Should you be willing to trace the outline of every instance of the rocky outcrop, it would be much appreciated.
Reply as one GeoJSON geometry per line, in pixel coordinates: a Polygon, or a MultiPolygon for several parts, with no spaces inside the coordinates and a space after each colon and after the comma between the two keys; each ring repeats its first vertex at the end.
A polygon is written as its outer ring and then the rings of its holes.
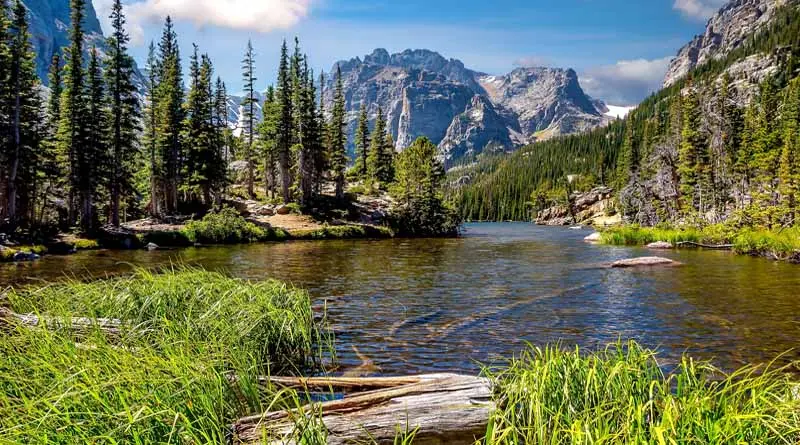
{"type": "Polygon", "coordinates": [[[613,190],[607,187],[598,187],[588,192],[571,194],[568,205],[558,205],[547,208],[539,212],[535,222],[541,225],[560,226],[578,224],[601,226],[613,225],[621,222],[621,217],[614,211],[613,190]]]}
{"type": "MultiPolygon", "coordinates": [[[[355,150],[352,143],[359,109],[365,105],[372,125],[379,106],[386,116],[397,150],[403,150],[419,136],[426,136],[438,145],[449,167],[465,156],[480,153],[487,148],[491,150],[509,150],[529,142],[555,135],[582,131],[605,122],[602,114],[581,88],[574,71],[548,68],[520,68],[505,76],[491,76],[468,69],[458,60],[446,58],[435,52],[427,50],[408,50],[392,55],[383,49],[378,49],[369,55],[335,63],[331,71],[335,73],[337,66],[342,72],[346,103],[350,154],[355,150]]],[[[332,105],[335,79],[329,76],[324,97],[329,110],[332,105]]]]}
{"type": "Polygon", "coordinates": [[[678,54],[671,62],[665,77],[664,86],[670,86],[694,68],[708,61],[721,58],[745,43],[748,37],[759,30],[771,20],[777,10],[782,6],[788,3],[798,3],[798,0],[732,0],[720,9],[708,22],[704,33],[695,37],[692,41],[679,50],[678,54]]]}

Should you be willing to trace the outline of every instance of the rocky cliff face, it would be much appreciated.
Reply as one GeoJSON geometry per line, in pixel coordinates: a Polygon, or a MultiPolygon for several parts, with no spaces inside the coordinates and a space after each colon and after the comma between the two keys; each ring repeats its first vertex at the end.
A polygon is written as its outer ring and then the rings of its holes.
{"type": "Polygon", "coordinates": [[[704,34],[696,36],[692,41],[679,50],[678,55],[672,60],[664,80],[664,87],[669,86],[685,75],[692,69],[708,61],[723,57],[743,44],[749,36],[758,31],[771,20],[778,8],[788,3],[798,3],[798,0],[732,0],[718,11],[708,22],[704,34]]]}
{"type": "MultiPolygon", "coordinates": [[[[353,137],[359,108],[363,104],[368,107],[370,121],[374,121],[379,106],[385,114],[398,151],[404,149],[419,136],[426,136],[439,146],[449,166],[466,155],[478,154],[488,147],[493,150],[509,150],[526,143],[560,134],[579,132],[604,123],[604,116],[583,92],[574,71],[548,68],[520,68],[504,76],[491,76],[468,69],[460,61],[446,58],[435,52],[427,50],[408,50],[392,55],[383,49],[378,49],[366,57],[337,62],[331,70],[341,69],[344,83],[349,132],[353,137]]],[[[324,96],[330,107],[332,103],[334,79],[330,78],[324,96]]]]}
{"type": "MultiPolygon", "coordinates": [[[[48,83],[47,76],[49,66],[53,55],[61,52],[62,48],[69,45],[70,7],[70,0],[22,0],[30,13],[31,34],[36,53],[36,60],[37,72],[45,85],[48,83]]],[[[96,46],[100,48],[104,47],[105,43],[100,23],[91,2],[87,2],[84,24],[86,32],[87,49],[96,46]]]]}

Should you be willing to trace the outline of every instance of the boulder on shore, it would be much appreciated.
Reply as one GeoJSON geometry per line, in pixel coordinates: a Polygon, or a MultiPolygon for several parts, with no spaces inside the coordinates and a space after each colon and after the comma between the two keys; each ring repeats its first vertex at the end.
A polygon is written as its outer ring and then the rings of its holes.
{"type": "Polygon", "coordinates": [[[40,259],[40,256],[38,254],[31,252],[16,252],[13,256],[13,262],[22,262],[35,261],[40,259]]]}
{"type": "Polygon", "coordinates": [[[585,242],[596,243],[600,242],[601,240],[601,233],[597,232],[595,232],[585,237],[584,240],[585,242]]]}
{"type": "Polygon", "coordinates": [[[678,265],[681,263],[662,257],[641,257],[639,258],[633,258],[620,260],[616,261],[611,264],[611,268],[631,268],[640,267],[663,266],[673,266],[678,265]]]}
{"type": "Polygon", "coordinates": [[[650,249],[661,250],[666,250],[673,249],[674,247],[671,243],[662,241],[657,241],[659,242],[654,242],[647,245],[646,247],[650,249]]]}

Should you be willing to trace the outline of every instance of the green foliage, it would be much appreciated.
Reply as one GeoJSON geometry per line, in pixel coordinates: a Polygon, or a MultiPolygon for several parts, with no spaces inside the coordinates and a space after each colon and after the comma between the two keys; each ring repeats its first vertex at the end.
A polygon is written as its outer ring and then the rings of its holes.
{"type": "Polygon", "coordinates": [[[246,243],[266,240],[270,237],[268,231],[244,219],[235,209],[224,207],[220,211],[207,214],[202,220],[189,222],[182,233],[192,242],[214,244],[227,244],[246,243]]]}
{"type": "Polygon", "coordinates": [[[555,444],[628,443],[661,445],[671,443],[737,444],[742,443],[781,444],[796,443],[800,438],[800,402],[795,395],[798,386],[783,369],[749,366],[729,374],[711,366],[684,356],[673,373],[666,375],[654,352],[632,342],[613,344],[597,352],[586,354],[577,349],[564,351],[558,347],[532,348],[510,362],[506,368],[489,375],[495,383],[497,409],[492,415],[484,444],[555,444]]]}
{"type": "Polygon", "coordinates": [[[325,226],[324,228],[304,231],[296,231],[291,234],[291,239],[310,239],[314,240],[331,239],[353,239],[376,238],[390,238],[395,235],[389,227],[361,225],[341,225],[339,226],[325,226]]]}
{"type": "Polygon", "coordinates": [[[392,188],[392,193],[399,203],[390,216],[390,223],[395,232],[403,236],[447,236],[457,234],[462,221],[455,210],[444,203],[442,187],[444,176],[444,169],[438,158],[437,148],[428,138],[420,137],[397,157],[396,181],[392,188]]]}
{"type": "Polygon", "coordinates": [[[275,281],[253,283],[195,269],[178,269],[155,275],[140,269],[133,276],[86,283],[76,281],[8,292],[8,301],[15,312],[47,315],[69,327],[71,317],[98,317],[122,320],[119,337],[110,336],[95,325],[79,337],[68,329],[52,325],[45,329],[14,326],[0,338],[0,385],[5,389],[0,396],[0,436],[9,442],[43,443],[226,443],[230,424],[239,417],[292,403],[274,389],[258,387],[258,376],[273,373],[291,373],[314,368],[329,339],[314,323],[309,294],[275,281]]]}
{"type": "Polygon", "coordinates": [[[343,82],[340,68],[337,65],[336,82],[336,88],[334,94],[334,104],[330,121],[327,128],[329,141],[329,145],[328,156],[335,186],[335,194],[338,199],[344,199],[345,176],[347,165],[346,140],[346,125],[345,121],[346,117],[345,100],[343,88],[343,82]]]}

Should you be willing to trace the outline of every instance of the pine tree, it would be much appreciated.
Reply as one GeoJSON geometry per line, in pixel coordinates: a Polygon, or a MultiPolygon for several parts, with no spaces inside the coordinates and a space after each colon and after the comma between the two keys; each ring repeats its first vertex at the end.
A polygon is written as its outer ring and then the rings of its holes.
{"type": "Polygon", "coordinates": [[[367,162],[369,175],[370,179],[374,181],[383,182],[384,174],[383,158],[381,156],[383,148],[385,145],[385,128],[386,124],[382,110],[379,106],[369,148],[369,153],[367,162]]]}
{"type": "MultiPolygon", "coordinates": [[[[778,124],[778,96],[774,85],[769,79],[761,84],[759,99],[759,111],[753,136],[753,161],[758,189],[755,193],[756,201],[761,207],[774,206],[778,204],[777,182],[780,153],[780,130],[778,124]]],[[[762,212],[765,224],[772,225],[775,221],[771,220],[773,216],[762,212]]]]}
{"type": "Polygon", "coordinates": [[[325,76],[323,71],[319,77],[319,101],[317,121],[319,136],[320,151],[316,158],[315,173],[316,171],[315,186],[315,192],[320,195],[324,180],[324,176],[329,164],[328,155],[329,140],[327,128],[328,127],[325,115],[325,76]]]}
{"type": "Polygon", "coordinates": [[[797,207],[800,202],[800,76],[791,82],[786,92],[784,103],[782,120],[783,124],[783,143],[780,161],[780,186],[779,190],[786,213],[787,223],[791,225],[796,224],[798,211],[797,207]]]}
{"type": "Polygon", "coordinates": [[[294,116],[292,99],[293,95],[287,45],[284,39],[281,51],[281,55],[278,76],[278,82],[276,94],[281,113],[277,129],[276,142],[276,148],[278,156],[279,171],[281,178],[281,187],[282,197],[285,203],[291,202],[292,196],[291,192],[292,174],[291,150],[292,146],[294,125],[294,116]]]}
{"type": "Polygon", "coordinates": [[[620,190],[628,185],[632,179],[637,178],[640,162],[639,145],[634,136],[634,123],[629,120],[626,124],[625,135],[619,158],[617,176],[617,185],[620,190]]]}
{"type": "Polygon", "coordinates": [[[38,125],[41,105],[37,89],[39,82],[36,75],[33,51],[30,42],[30,34],[28,30],[27,10],[20,0],[16,0],[13,12],[13,18],[10,28],[11,39],[8,75],[9,101],[1,106],[9,110],[10,136],[5,139],[9,147],[5,150],[8,166],[6,216],[13,227],[26,218],[31,219],[32,202],[35,192],[35,183],[39,165],[38,161],[40,136],[41,129],[38,125]]]}
{"type": "Polygon", "coordinates": [[[303,56],[303,64],[300,84],[302,91],[300,104],[301,116],[301,155],[298,160],[299,168],[299,180],[302,204],[307,205],[313,200],[317,189],[316,182],[319,175],[316,169],[319,164],[319,159],[324,150],[321,139],[316,102],[316,90],[313,72],[307,66],[307,56],[303,56]]]}
{"type": "Polygon", "coordinates": [[[71,16],[70,45],[67,49],[67,64],[65,68],[66,75],[61,107],[61,115],[58,133],[59,148],[67,162],[66,169],[69,173],[68,190],[69,224],[75,223],[79,212],[91,212],[87,215],[80,214],[84,231],[92,225],[90,190],[85,189],[88,182],[84,164],[79,162],[79,158],[89,138],[88,131],[88,102],[85,82],[86,76],[84,68],[84,34],[83,25],[85,0],[71,0],[71,16]]]}
{"type": "Polygon", "coordinates": [[[335,195],[337,199],[344,199],[345,175],[347,164],[346,142],[345,127],[345,100],[343,90],[343,82],[340,67],[337,66],[336,81],[336,89],[334,95],[334,103],[329,128],[329,157],[331,165],[332,175],[335,186],[335,195]]]}
{"type": "Polygon", "coordinates": [[[162,186],[163,172],[158,151],[158,94],[159,68],[156,56],[155,44],[151,40],[146,64],[148,96],[146,102],[144,117],[144,143],[149,161],[150,189],[150,214],[155,217],[161,216],[162,210],[162,195],[160,191],[162,186]]]}
{"type": "Polygon", "coordinates": [[[109,112],[106,102],[106,95],[103,74],[100,64],[98,50],[92,47],[87,74],[87,111],[85,127],[87,136],[83,145],[77,155],[77,164],[80,172],[79,181],[79,190],[81,206],[80,213],[81,217],[80,224],[83,232],[90,232],[94,230],[98,221],[98,216],[96,212],[96,204],[101,186],[108,181],[107,175],[109,158],[107,145],[109,112]]]}
{"type": "Polygon", "coordinates": [[[275,197],[276,176],[276,167],[278,156],[277,150],[278,136],[278,130],[280,125],[282,113],[281,107],[274,87],[269,85],[266,95],[262,111],[263,117],[260,127],[260,139],[262,146],[262,155],[264,163],[265,194],[273,198],[275,197]]]}
{"type": "Polygon", "coordinates": [[[366,105],[362,103],[359,114],[358,124],[356,129],[355,138],[356,159],[355,164],[355,173],[360,180],[366,180],[368,172],[368,159],[370,156],[370,134],[368,124],[368,118],[366,105]]]}
{"type": "Polygon", "coordinates": [[[255,82],[257,79],[254,74],[255,58],[255,54],[252,46],[252,42],[248,40],[246,51],[242,64],[243,80],[245,96],[242,102],[242,137],[244,145],[244,159],[247,164],[247,191],[252,200],[255,196],[254,185],[255,181],[254,142],[256,124],[255,108],[257,104],[257,99],[255,96],[255,82]]]}
{"type": "Polygon", "coordinates": [[[707,143],[701,129],[702,119],[698,95],[694,88],[690,88],[683,100],[683,108],[682,112],[683,122],[679,155],[679,165],[678,170],[680,177],[680,183],[681,193],[687,206],[697,209],[702,212],[705,182],[704,178],[706,162],[707,143]]]}
{"type": "Polygon", "coordinates": [[[8,200],[7,189],[8,180],[7,176],[10,169],[8,163],[9,162],[7,150],[10,143],[9,137],[10,135],[10,118],[7,105],[10,97],[10,86],[8,76],[8,70],[10,66],[9,31],[9,23],[8,18],[10,15],[8,8],[7,0],[0,0],[0,227],[2,227],[2,218],[6,216],[8,200]]]}
{"type": "Polygon", "coordinates": [[[58,54],[54,54],[51,59],[48,75],[48,80],[50,91],[47,106],[48,134],[51,137],[55,137],[59,119],[61,114],[61,99],[63,92],[63,88],[61,59],[58,54]]]}
{"type": "Polygon", "coordinates": [[[110,149],[111,153],[111,173],[110,182],[111,212],[110,223],[114,226],[119,226],[120,201],[123,196],[132,194],[133,190],[132,180],[134,159],[138,151],[137,136],[139,130],[140,108],[133,79],[134,73],[134,62],[127,49],[130,38],[124,28],[126,22],[121,0],[114,0],[110,17],[113,31],[108,41],[109,51],[105,61],[109,100],[111,111],[110,149]]]}
{"type": "Polygon", "coordinates": [[[227,174],[230,155],[230,149],[232,133],[228,125],[228,104],[227,89],[225,84],[220,77],[217,77],[214,95],[214,124],[216,132],[216,155],[219,160],[219,164],[216,169],[216,176],[220,182],[216,187],[221,191],[217,195],[217,201],[215,204],[218,208],[221,203],[225,190],[229,183],[227,174]]]}
{"type": "Polygon", "coordinates": [[[387,126],[384,140],[384,144],[382,152],[383,159],[381,160],[384,167],[384,179],[386,185],[395,181],[395,176],[396,172],[395,165],[395,143],[389,128],[387,126]]]}
{"type": "Polygon", "coordinates": [[[158,83],[155,94],[156,98],[156,121],[157,151],[160,158],[161,184],[163,191],[164,211],[169,214],[177,213],[179,200],[178,190],[181,183],[181,162],[184,156],[181,138],[184,117],[183,106],[184,90],[180,57],[180,53],[172,20],[168,15],[159,45],[158,74],[158,83]]]}

